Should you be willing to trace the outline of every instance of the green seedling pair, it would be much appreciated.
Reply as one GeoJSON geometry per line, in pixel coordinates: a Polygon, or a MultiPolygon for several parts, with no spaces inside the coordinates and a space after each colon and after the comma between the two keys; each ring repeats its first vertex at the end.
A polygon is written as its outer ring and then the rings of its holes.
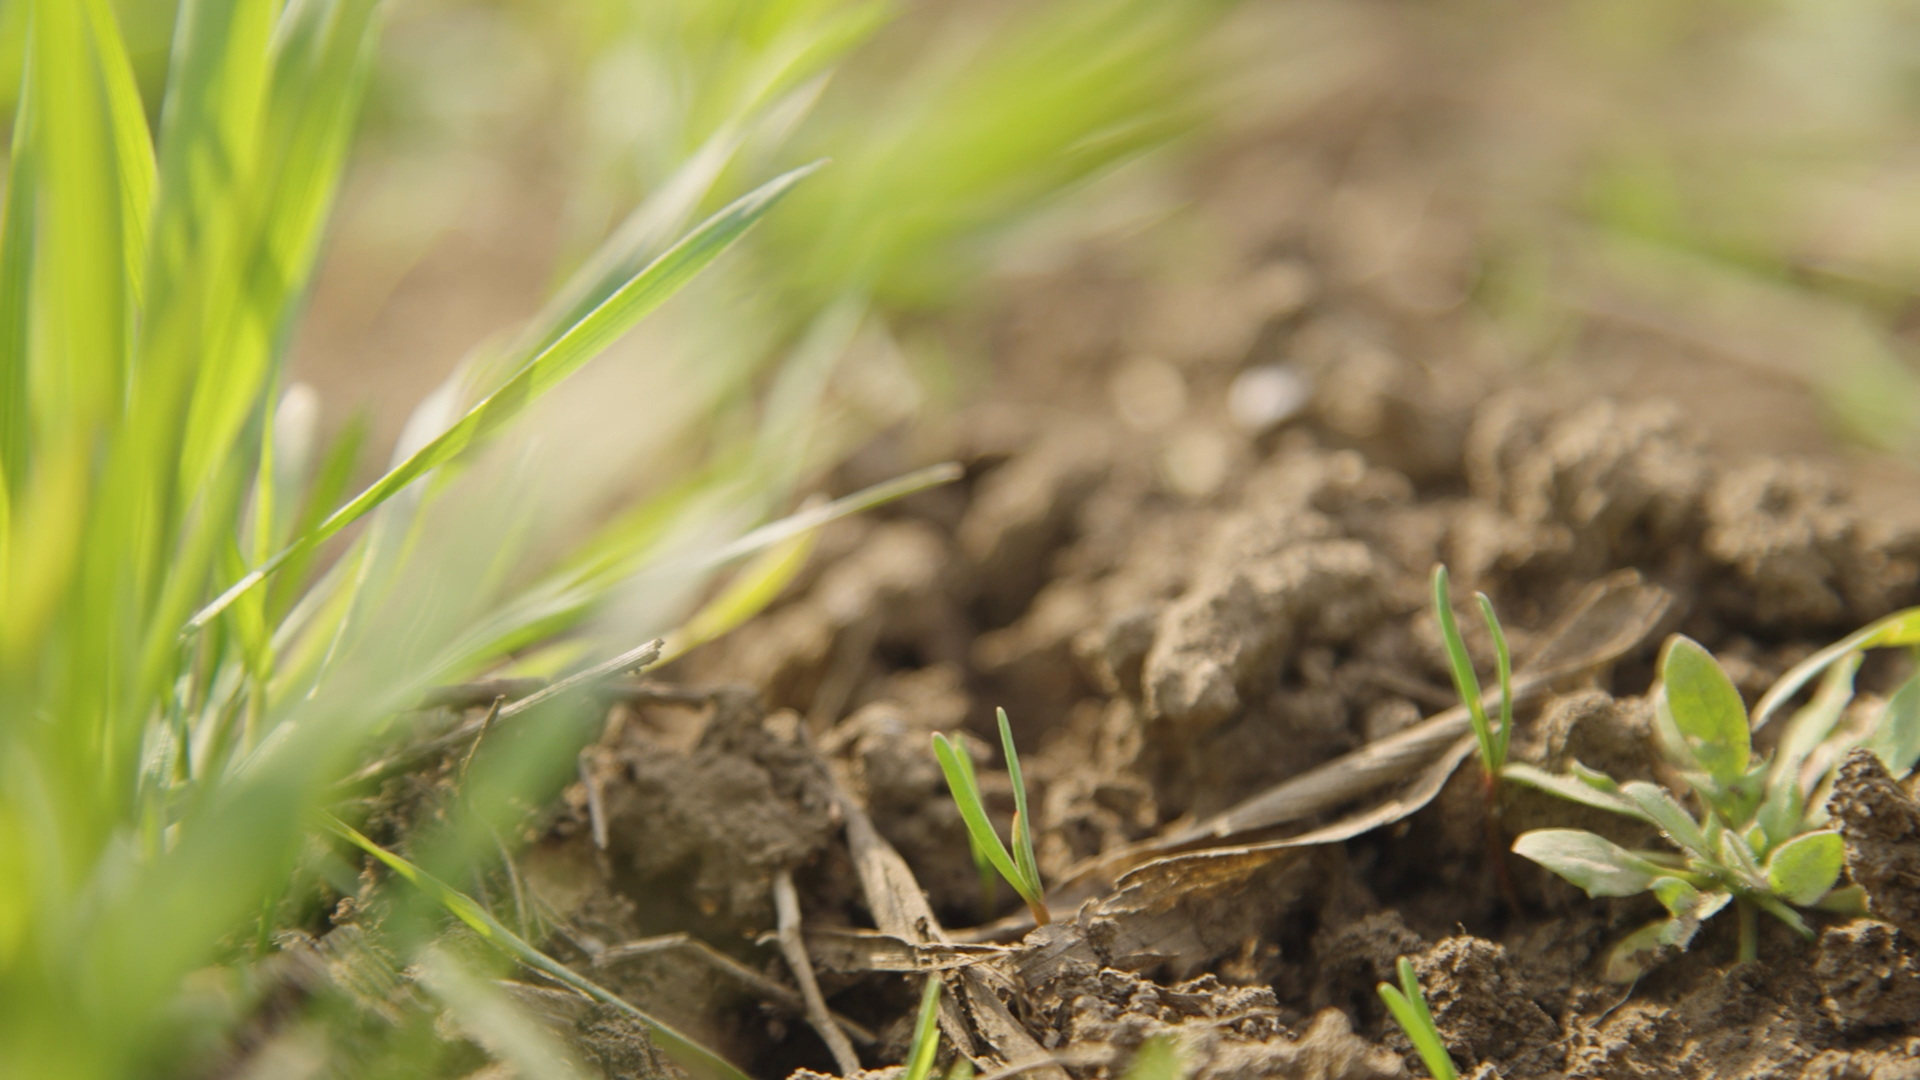
{"type": "Polygon", "coordinates": [[[1038,925],[1048,924],[1050,919],[1035,858],[1023,778],[1005,710],[997,710],[999,729],[1015,800],[1011,850],[1000,840],[987,815],[972,764],[963,747],[939,734],[933,736],[934,751],[968,831],[969,841],[976,866],[982,868],[984,890],[991,882],[985,868],[996,870],[1026,903],[1038,925]]]}
{"type": "Polygon", "coordinates": [[[1397,971],[1401,986],[1397,988],[1386,982],[1377,984],[1377,991],[1396,1022],[1409,1039],[1434,1080],[1456,1080],[1457,1074],[1454,1064],[1438,1032],[1423,991],[1410,961],[1404,956],[1397,960],[1397,971]]]}
{"type": "Polygon", "coordinates": [[[1440,626],[1455,687],[1468,712],[1478,747],[1490,800],[1495,791],[1506,760],[1512,728],[1513,701],[1510,653],[1507,642],[1490,600],[1485,593],[1476,593],[1476,599],[1495,648],[1497,673],[1501,696],[1498,726],[1493,723],[1483,704],[1482,691],[1449,600],[1449,577],[1445,565],[1436,565],[1430,577],[1435,613],[1440,626]]]}
{"type": "Polygon", "coordinates": [[[1864,649],[1920,643],[1920,608],[1878,622],[1788,672],[1750,715],[1730,678],[1708,650],[1683,635],[1670,637],[1662,652],[1655,698],[1655,728],[1663,755],[1680,771],[1701,810],[1692,814],[1665,788],[1642,781],[1624,783],[1575,761],[1564,776],[1517,763],[1504,768],[1506,779],[1653,825],[1678,851],[1629,850],[1591,832],[1571,829],[1538,829],[1519,836],[1512,849],[1598,897],[1653,893],[1668,915],[1628,936],[1612,950],[1605,973],[1614,981],[1631,982],[1667,955],[1686,948],[1706,919],[1732,905],[1740,916],[1739,957],[1745,961],[1757,955],[1757,913],[1764,910],[1807,939],[1813,937],[1800,908],[1860,914],[1865,898],[1857,886],[1836,888],[1846,858],[1844,841],[1830,826],[1825,808],[1839,763],[1854,747],[1867,747],[1898,777],[1908,773],[1920,757],[1920,674],[1908,680],[1885,702],[1855,702],[1853,679],[1864,649]],[[1820,688],[1790,720],[1771,756],[1757,757],[1751,736],[1794,692],[1825,672],[1820,688]]]}
{"type": "Polygon", "coordinates": [[[1497,727],[1486,711],[1481,688],[1450,603],[1448,573],[1444,565],[1435,565],[1431,579],[1433,606],[1442,634],[1454,686],[1468,712],[1482,767],[1486,858],[1509,905],[1517,906],[1516,893],[1505,861],[1504,838],[1499,819],[1498,788],[1507,758],[1513,720],[1513,701],[1511,659],[1508,644],[1489,598],[1483,592],[1475,595],[1494,647],[1497,676],[1501,693],[1497,727]]]}

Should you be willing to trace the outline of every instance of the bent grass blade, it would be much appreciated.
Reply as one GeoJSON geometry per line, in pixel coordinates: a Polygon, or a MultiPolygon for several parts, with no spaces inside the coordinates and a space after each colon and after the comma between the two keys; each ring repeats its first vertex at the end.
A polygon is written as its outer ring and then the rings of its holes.
{"type": "Polygon", "coordinates": [[[236,600],[289,560],[300,547],[322,543],[429,472],[479,442],[625,334],[734,243],[800,181],[820,167],[819,162],[789,172],[756,189],[706,220],[525,364],[500,387],[471,408],[453,424],[300,539],[245,576],[189,620],[184,632],[194,634],[236,600]]]}
{"type": "Polygon", "coordinates": [[[321,822],[326,829],[369,854],[430,897],[492,945],[526,965],[595,1000],[627,1014],[644,1023],[663,1050],[691,1072],[718,1080],[749,1080],[745,1073],[702,1045],[542,953],[488,913],[480,904],[402,857],[387,850],[331,814],[322,813],[321,822]]]}

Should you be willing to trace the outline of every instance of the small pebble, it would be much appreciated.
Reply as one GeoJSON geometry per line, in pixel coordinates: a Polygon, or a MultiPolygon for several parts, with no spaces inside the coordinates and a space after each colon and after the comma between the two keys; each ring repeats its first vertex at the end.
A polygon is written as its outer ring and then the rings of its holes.
{"type": "Polygon", "coordinates": [[[1228,411],[1235,424],[1249,434],[1259,434],[1298,414],[1308,402],[1311,391],[1305,377],[1287,365],[1264,365],[1247,369],[1235,378],[1228,392],[1228,411]]]}

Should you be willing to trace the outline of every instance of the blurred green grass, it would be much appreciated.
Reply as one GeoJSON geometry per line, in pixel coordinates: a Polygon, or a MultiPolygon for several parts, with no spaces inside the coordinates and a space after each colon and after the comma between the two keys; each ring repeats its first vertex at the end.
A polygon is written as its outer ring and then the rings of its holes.
{"type": "MultiPolygon", "coordinates": [[[[456,893],[361,892],[346,852],[318,842],[314,815],[354,807],[340,781],[412,737],[408,708],[426,687],[517,662],[557,673],[677,626],[728,562],[777,544],[673,638],[679,648],[722,634],[775,594],[803,557],[804,528],[891,496],[886,488],[757,530],[899,408],[863,416],[832,404],[832,377],[861,333],[884,332],[894,282],[964,283],[967,244],[1092,173],[1173,135],[1189,59],[1181,46],[1212,17],[1209,6],[1073,0],[998,15],[997,29],[906,81],[890,125],[822,105],[826,77],[896,13],[889,5],[822,1],[571,7],[572,24],[531,6],[472,7],[458,17],[507,19],[581,50],[654,51],[676,93],[643,103],[655,124],[616,152],[639,165],[602,216],[576,222],[584,242],[542,311],[476,346],[398,432],[388,467],[356,496],[361,426],[326,442],[312,392],[288,385],[287,365],[368,79],[391,106],[369,138],[407,140],[402,83],[411,73],[451,125],[498,122],[479,99],[506,71],[374,70],[386,6],[377,0],[187,0],[163,44],[161,6],[126,6],[130,51],[107,0],[20,0],[5,9],[7,66],[18,79],[0,258],[0,968],[0,1059],[35,1076],[166,1074],[215,1067],[273,991],[276,936],[324,926],[325,898],[355,892],[388,911],[365,952],[375,971],[421,961],[425,993],[475,1026],[497,1030],[502,1001],[434,950],[446,922],[423,899],[472,914],[456,893]],[[645,437],[624,447],[548,452],[515,425],[565,379],[617,343],[597,370],[615,369],[652,409],[624,418],[645,437]],[[819,188],[811,211],[716,262],[792,189],[819,188]],[[844,159],[835,169],[794,168],[826,149],[844,159]]],[[[441,823],[393,836],[441,879],[467,880],[502,853],[501,833],[563,783],[596,718],[560,699],[489,739],[441,823]]],[[[460,1052],[424,1039],[419,1022],[366,1023],[337,988],[261,1037],[296,1037],[313,1067],[350,1076],[457,1068],[460,1052]]],[[[519,1027],[495,1052],[537,1069],[541,1039],[519,1027]]],[[[433,4],[390,14],[432,20],[433,4]]],[[[917,283],[913,304],[941,298],[917,283]]]]}

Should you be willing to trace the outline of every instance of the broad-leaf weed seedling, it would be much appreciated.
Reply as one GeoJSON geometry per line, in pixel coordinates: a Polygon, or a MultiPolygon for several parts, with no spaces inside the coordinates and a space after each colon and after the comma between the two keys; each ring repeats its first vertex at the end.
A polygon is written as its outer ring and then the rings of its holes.
{"type": "Polygon", "coordinates": [[[1861,745],[1873,751],[1895,776],[1905,776],[1920,756],[1920,672],[1885,701],[1850,709],[1862,649],[1920,643],[1920,608],[1890,616],[1798,665],[1764,695],[1752,718],[1726,672],[1706,649],[1682,635],[1672,636],[1663,648],[1655,697],[1655,729],[1663,755],[1679,769],[1702,809],[1696,817],[1664,788],[1645,782],[1623,783],[1574,761],[1567,776],[1519,764],[1507,765],[1506,777],[1555,795],[1655,825],[1679,852],[1630,851],[1590,832],[1568,829],[1535,830],[1518,837],[1513,849],[1597,897],[1653,893],[1669,915],[1625,938],[1611,952],[1605,973],[1613,981],[1630,982],[1671,952],[1685,949],[1704,921],[1731,904],[1740,914],[1739,956],[1746,961],[1757,954],[1757,911],[1766,911],[1809,939],[1813,933],[1796,908],[1859,912],[1864,904],[1857,887],[1835,890],[1844,863],[1844,840],[1829,827],[1825,807],[1837,766],[1850,750],[1861,745]],[[1751,732],[1796,691],[1824,672],[1822,684],[1790,721],[1770,759],[1754,760],[1751,732]]]}
{"type": "Polygon", "coordinates": [[[1011,853],[996,833],[986,813],[972,765],[963,747],[937,733],[933,737],[934,751],[968,831],[976,863],[983,858],[1004,877],[1027,904],[1037,924],[1045,925],[1051,920],[1044,899],[1044,891],[1035,860],[1024,784],[1005,709],[996,710],[1000,733],[1016,805],[1012,826],[1013,847],[1011,853]]]}
{"type": "Polygon", "coordinates": [[[1397,970],[1401,985],[1398,989],[1385,981],[1377,984],[1377,992],[1402,1030],[1412,1043],[1434,1080],[1456,1080],[1457,1074],[1454,1064],[1436,1028],[1422,988],[1409,960],[1403,956],[1397,960],[1397,970]]]}

